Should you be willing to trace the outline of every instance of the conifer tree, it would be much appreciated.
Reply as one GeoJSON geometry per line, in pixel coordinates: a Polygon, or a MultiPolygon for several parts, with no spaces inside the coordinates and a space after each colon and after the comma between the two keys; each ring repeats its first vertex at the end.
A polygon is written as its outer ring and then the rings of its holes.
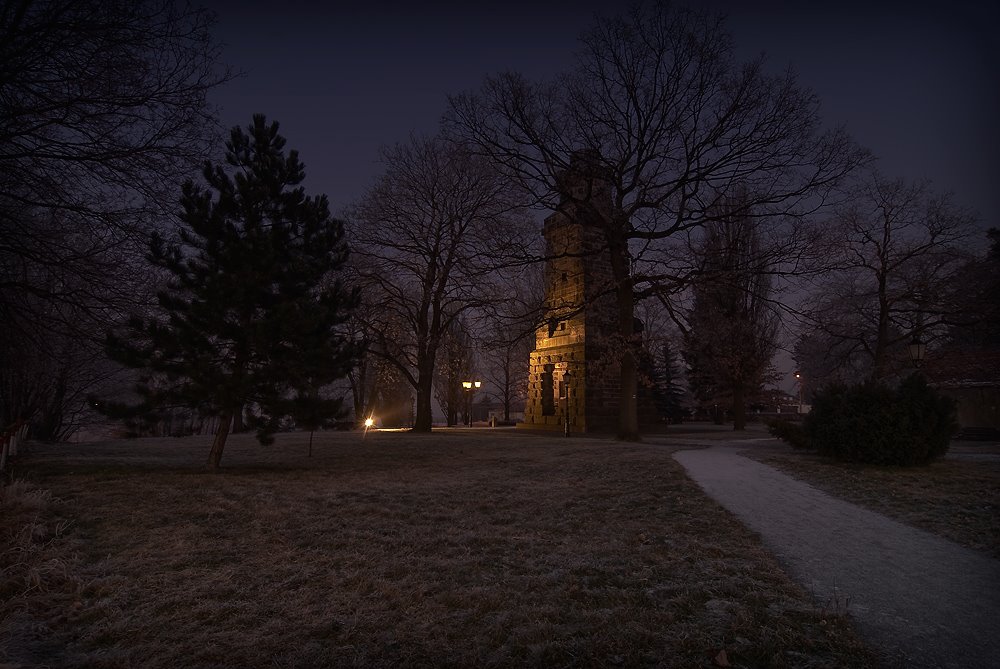
{"type": "Polygon", "coordinates": [[[683,419],[684,413],[683,401],[684,391],[681,382],[681,375],[678,369],[672,345],[669,340],[664,340],[661,347],[661,355],[660,364],[657,370],[657,410],[672,423],[678,423],[683,419]]]}
{"type": "Polygon", "coordinates": [[[203,173],[205,186],[188,181],[183,188],[177,244],[153,234],[147,260],[170,276],[165,289],[158,293],[158,307],[149,318],[132,317],[125,332],[109,333],[107,347],[112,358],[144,372],[136,390],[142,401],[133,406],[106,404],[108,414],[149,412],[165,406],[186,406],[220,419],[208,465],[217,469],[234,415],[243,406],[254,407],[250,420],[262,444],[270,442],[282,416],[298,416],[314,427],[340,411],[340,401],[320,398],[319,389],[347,373],[360,349],[344,335],[342,326],[358,302],[357,290],[345,287],[335,275],[348,258],[342,222],[331,217],[326,196],[308,197],[301,185],[305,173],[296,151],[285,153],[277,122],[268,123],[263,115],[256,115],[246,130],[235,126],[227,143],[226,167],[206,162],[203,173]]]}
{"type": "Polygon", "coordinates": [[[741,198],[724,200],[717,205],[718,220],[707,224],[701,249],[703,273],[693,288],[693,303],[687,318],[688,328],[685,334],[685,357],[690,369],[688,377],[692,391],[702,402],[719,404],[720,400],[731,402],[735,430],[745,430],[747,402],[773,374],[771,362],[775,352],[779,320],[770,303],[773,287],[766,256],[761,251],[760,223],[751,216],[738,214],[743,206],[741,198]]]}

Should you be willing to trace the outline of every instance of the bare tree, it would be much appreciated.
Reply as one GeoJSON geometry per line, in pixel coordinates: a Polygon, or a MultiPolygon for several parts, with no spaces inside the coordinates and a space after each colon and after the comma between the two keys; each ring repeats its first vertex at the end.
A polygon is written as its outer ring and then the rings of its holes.
{"type": "MultiPolygon", "coordinates": [[[[0,5],[0,311],[7,337],[16,337],[35,351],[31,358],[50,356],[41,369],[50,371],[54,382],[77,371],[74,362],[60,368],[59,342],[69,338],[83,339],[135,306],[137,296],[152,294],[143,288],[145,273],[139,268],[149,227],[171,210],[182,179],[206,156],[217,129],[205,95],[229,76],[217,66],[218,48],[209,36],[212,14],[171,0],[16,0],[0,5]]],[[[4,392],[0,396],[5,409],[23,401],[4,392]]]]}
{"type": "MultiPolygon", "coordinates": [[[[963,320],[962,301],[956,296],[957,278],[972,257],[968,246],[975,231],[975,215],[954,203],[950,196],[935,195],[928,183],[889,179],[874,171],[859,184],[849,205],[840,209],[837,221],[842,255],[836,259],[839,269],[828,274],[819,285],[808,313],[809,326],[803,336],[819,342],[826,358],[838,364],[864,368],[868,377],[876,381],[892,375],[903,363],[905,345],[915,337],[932,338],[943,333],[947,325],[963,320]]],[[[804,353],[809,346],[804,340],[799,349],[804,353]]]]}
{"type": "Polygon", "coordinates": [[[430,432],[432,419],[431,402],[435,365],[442,342],[455,320],[491,301],[496,293],[497,271],[513,249],[519,247],[523,226],[517,215],[509,184],[486,160],[470,155],[464,146],[437,139],[416,139],[385,151],[386,170],[353,211],[353,267],[365,289],[366,300],[376,308],[368,310],[365,325],[371,351],[391,362],[416,391],[415,431],[430,432]]]}
{"type": "MultiPolygon", "coordinates": [[[[489,77],[480,92],[452,98],[445,127],[474,143],[534,195],[538,203],[554,209],[562,198],[586,208],[587,198],[561,189],[560,176],[568,170],[572,156],[588,150],[606,173],[613,192],[612,214],[603,218],[604,242],[610,255],[618,307],[617,320],[622,342],[633,342],[633,307],[636,296],[669,295],[687,286],[693,269],[670,253],[671,240],[681,240],[710,221],[713,202],[738,186],[747,190],[746,211],[775,220],[801,221],[826,203],[843,177],[867,158],[841,130],[823,132],[816,96],[799,86],[791,72],[781,76],[766,75],[762,59],[737,66],[721,19],[706,13],[658,3],[636,6],[629,15],[600,21],[584,38],[574,71],[550,84],[532,84],[516,73],[489,77]]],[[[634,344],[622,345],[619,438],[637,439],[636,385],[637,375],[634,344]]]]}
{"type": "Polygon", "coordinates": [[[511,408],[516,402],[526,397],[530,354],[534,348],[536,331],[546,319],[544,278],[541,264],[535,263],[519,269],[509,285],[516,286],[516,290],[507,291],[502,299],[497,300],[482,322],[480,342],[483,358],[485,380],[492,385],[503,407],[503,422],[511,422],[511,408]]]}
{"type": "MultiPolygon", "coordinates": [[[[166,0],[129,1],[123,0],[26,0],[5,4],[0,14],[0,60],[3,64],[3,95],[0,99],[0,230],[0,248],[7,270],[11,263],[47,268],[57,267],[85,278],[88,284],[103,285],[102,276],[121,259],[107,253],[144,230],[141,226],[173,204],[179,184],[205,155],[216,134],[215,121],[206,102],[207,91],[227,78],[216,66],[218,51],[208,32],[212,19],[210,13],[166,0]],[[53,238],[53,227],[62,232],[53,238]]],[[[12,272],[0,277],[2,288],[19,287],[55,301],[76,298],[63,292],[58,284],[43,285],[12,272]]]]}

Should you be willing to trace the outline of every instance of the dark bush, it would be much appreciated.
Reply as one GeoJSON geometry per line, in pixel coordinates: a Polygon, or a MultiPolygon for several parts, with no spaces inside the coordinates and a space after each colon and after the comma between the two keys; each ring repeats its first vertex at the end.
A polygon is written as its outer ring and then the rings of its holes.
{"type": "Polygon", "coordinates": [[[775,419],[766,421],[768,430],[771,435],[786,442],[796,449],[805,449],[810,448],[808,437],[802,425],[785,420],[775,419]]]}
{"type": "Polygon", "coordinates": [[[895,391],[879,384],[869,383],[851,387],[831,386],[815,395],[811,413],[806,417],[804,428],[809,444],[821,453],[844,461],[907,466],[926,464],[946,453],[951,436],[957,430],[954,402],[928,386],[921,375],[912,375],[895,391]]]}
{"type": "Polygon", "coordinates": [[[897,392],[897,405],[901,415],[901,427],[907,428],[910,436],[910,452],[913,462],[900,464],[924,464],[941,457],[947,452],[951,438],[956,434],[959,428],[954,400],[941,394],[929,386],[922,375],[914,374],[904,381],[897,392]]]}

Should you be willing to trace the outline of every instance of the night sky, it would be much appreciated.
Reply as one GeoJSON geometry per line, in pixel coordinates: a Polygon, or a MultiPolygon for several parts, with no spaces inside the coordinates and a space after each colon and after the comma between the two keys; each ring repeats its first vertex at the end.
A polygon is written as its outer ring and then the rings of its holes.
{"type": "MultiPolygon", "coordinates": [[[[268,3],[207,2],[218,13],[217,38],[225,45],[223,61],[245,74],[212,95],[226,125],[246,124],[255,111],[279,120],[290,147],[298,149],[306,165],[309,192],[326,192],[335,212],[358,197],[379,172],[378,147],[406,140],[411,133],[434,133],[446,105],[447,95],[478,88],[486,74],[507,70],[521,71],[531,78],[545,79],[569,66],[579,33],[591,24],[595,10],[607,12],[616,3],[577,2],[507,3],[464,3],[374,2],[334,3],[319,9],[317,3],[292,1],[268,3]]],[[[984,227],[1000,226],[1000,81],[1000,11],[990,2],[906,3],[838,3],[822,10],[808,3],[764,2],[744,3],[721,0],[705,3],[727,13],[739,56],[749,57],[765,51],[773,71],[793,66],[801,82],[819,94],[828,123],[845,124],[858,141],[872,149],[886,175],[931,179],[939,191],[953,190],[958,202],[979,211],[984,227]]]]}

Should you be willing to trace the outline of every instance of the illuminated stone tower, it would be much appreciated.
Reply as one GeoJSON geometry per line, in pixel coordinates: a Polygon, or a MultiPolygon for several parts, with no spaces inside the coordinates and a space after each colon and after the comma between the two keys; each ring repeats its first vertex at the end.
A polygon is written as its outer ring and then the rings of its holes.
{"type": "Polygon", "coordinates": [[[568,420],[572,432],[604,431],[613,429],[617,423],[618,398],[617,359],[610,359],[606,351],[614,350],[616,307],[610,262],[601,226],[613,211],[610,185],[593,154],[581,152],[573,156],[570,167],[559,179],[563,196],[558,209],[545,220],[543,229],[548,260],[545,271],[546,321],[537,331],[535,349],[530,355],[527,399],[524,419],[519,428],[562,430],[568,420]],[[567,371],[570,391],[567,398],[567,371]]]}

